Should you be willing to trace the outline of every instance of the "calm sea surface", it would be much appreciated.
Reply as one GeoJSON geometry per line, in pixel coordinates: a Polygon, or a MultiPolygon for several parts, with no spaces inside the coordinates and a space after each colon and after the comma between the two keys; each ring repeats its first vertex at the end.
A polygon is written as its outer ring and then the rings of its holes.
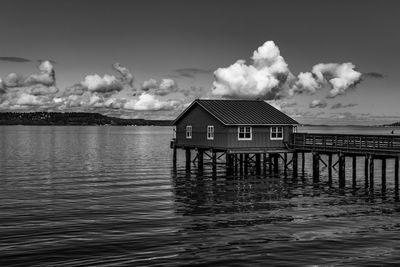
{"type": "MultiPolygon", "coordinates": [[[[168,127],[94,127],[0,126],[0,266],[177,266],[181,265],[216,266],[302,266],[309,265],[354,266],[400,265],[400,205],[395,199],[392,161],[388,159],[387,190],[383,193],[380,187],[380,161],[376,162],[376,183],[374,193],[364,190],[363,159],[358,164],[357,190],[351,189],[351,168],[347,170],[347,189],[339,191],[336,170],[333,185],[327,185],[327,170],[321,165],[321,183],[313,186],[309,158],[306,167],[306,176],[294,181],[291,176],[243,177],[226,178],[222,164],[216,181],[211,178],[210,165],[206,166],[205,175],[199,178],[194,167],[189,175],[184,170],[184,155],[180,151],[176,173],[172,168],[172,151],[168,148],[173,131],[168,127]]],[[[366,133],[389,134],[392,129],[365,127],[301,127],[298,131],[319,132],[366,133]]],[[[400,134],[400,129],[394,129],[396,133],[400,134]]]]}

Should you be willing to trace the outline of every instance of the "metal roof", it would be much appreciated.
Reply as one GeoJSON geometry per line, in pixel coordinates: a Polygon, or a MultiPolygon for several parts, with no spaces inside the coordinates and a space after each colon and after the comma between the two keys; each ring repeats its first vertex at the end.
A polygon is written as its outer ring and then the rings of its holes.
{"type": "Polygon", "coordinates": [[[269,104],[262,100],[205,100],[197,99],[172,122],[174,126],[182,116],[187,112],[196,104],[198,104],[213,116],[226,125],[293,125],[299,123],[282,112],[278,110],[269,104]]]}

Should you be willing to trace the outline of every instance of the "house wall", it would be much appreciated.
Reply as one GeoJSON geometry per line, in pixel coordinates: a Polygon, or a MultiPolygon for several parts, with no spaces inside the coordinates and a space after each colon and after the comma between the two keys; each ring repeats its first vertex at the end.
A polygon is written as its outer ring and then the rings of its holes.
{"type": "Polygon", "coordinates": [[[271,126],[252,126],[252,140],[238,140],[238,126],[232,126],[228,128],[228,147],[231,148],[246,148],[244,147],[253,148],[260,148],[258,147],[267,148],[285,148],[284,142],[289,142],[290,138],[290,135],[293,131],[293,126],[285,125],[283,128],[283,140],[271,140],[270,137],[271,126]]]}
{"type": "Polygon", "coordinates": [[[176,126],[176,139],[177,145],[199,146],[204,147],[227,148],[227,130],[229,129],[218,120],[212,116],[200,106],[195,104],[178,122],[176,126]],[[214,125],[214,140],[207,140],[207,125],[214,125]],[[191,124],[192,128],[192,139],[186,139],[186,126],[191,124]]]}

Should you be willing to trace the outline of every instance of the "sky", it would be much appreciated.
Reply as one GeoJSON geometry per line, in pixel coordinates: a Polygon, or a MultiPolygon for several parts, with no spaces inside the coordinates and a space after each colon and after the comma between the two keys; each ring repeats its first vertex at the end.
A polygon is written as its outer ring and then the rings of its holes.
{"type": "Polygon", "coordinates": [[[295,0],[290,1],[224,0],[149,0],[123,1],[85,0],[53,1],[3,0],[1,4],[0,29],[0,111],[58,111],[65,112],[86,111],[126,118],[173,119],[196,98],[223,99],[264,99],[301,123],[322,124],[380,124],[400,121],[399,91],[400,29],[400,1],[338,0],[333,1],[295,0]]]}

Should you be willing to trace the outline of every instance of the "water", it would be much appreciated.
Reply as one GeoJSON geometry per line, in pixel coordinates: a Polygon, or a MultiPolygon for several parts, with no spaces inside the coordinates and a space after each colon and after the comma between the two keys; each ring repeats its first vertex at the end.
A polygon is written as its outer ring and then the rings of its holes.
{"type": "MultiPolygon", "coordinates": [[[[321,166],[321,183],[317,186],[312,184],[311,166],[306,165],[306,176],[295,181],[290,177],[243,177],[226,180],[223,164],[218,170],[219,176],[215,182],[211,177],[210,166],[206,166],[204,177],[197,177],[194,167],[189,175],[184,170],[184,155],[180,152],[176,173],[172,169],[172,158],[169,142],[172,136],[170,127],[91,127],[1,126],[0,134],[0,266],[168,266],[191,265],[234,266],[298,266],[313,265],[346,266],[389,265],[400,264],[400,204],[394,200],[393,183],[393,163],[388,161],[387,190],[383,193],[378,182],[373,193],[364,189],[361,160],[358,166],[357,190],[351,189],[351,178],[346,181],[348,189],[339,191],[336,171],[332,187],[327,184],[326,170],[321,166]]],[[[389,133],[389,128],[361,128],[364,133],[389,133]]],[[[333,131],[325,128],[305,127],[298,131],[333,131]]],[[[345,127],[336,129],[359,132],[358,128],[345,127]]],[[[376,179],[380,180],[378,163],[376,179]]],[[[349,168],[347,177],[351,177],[349,168]]]]}

